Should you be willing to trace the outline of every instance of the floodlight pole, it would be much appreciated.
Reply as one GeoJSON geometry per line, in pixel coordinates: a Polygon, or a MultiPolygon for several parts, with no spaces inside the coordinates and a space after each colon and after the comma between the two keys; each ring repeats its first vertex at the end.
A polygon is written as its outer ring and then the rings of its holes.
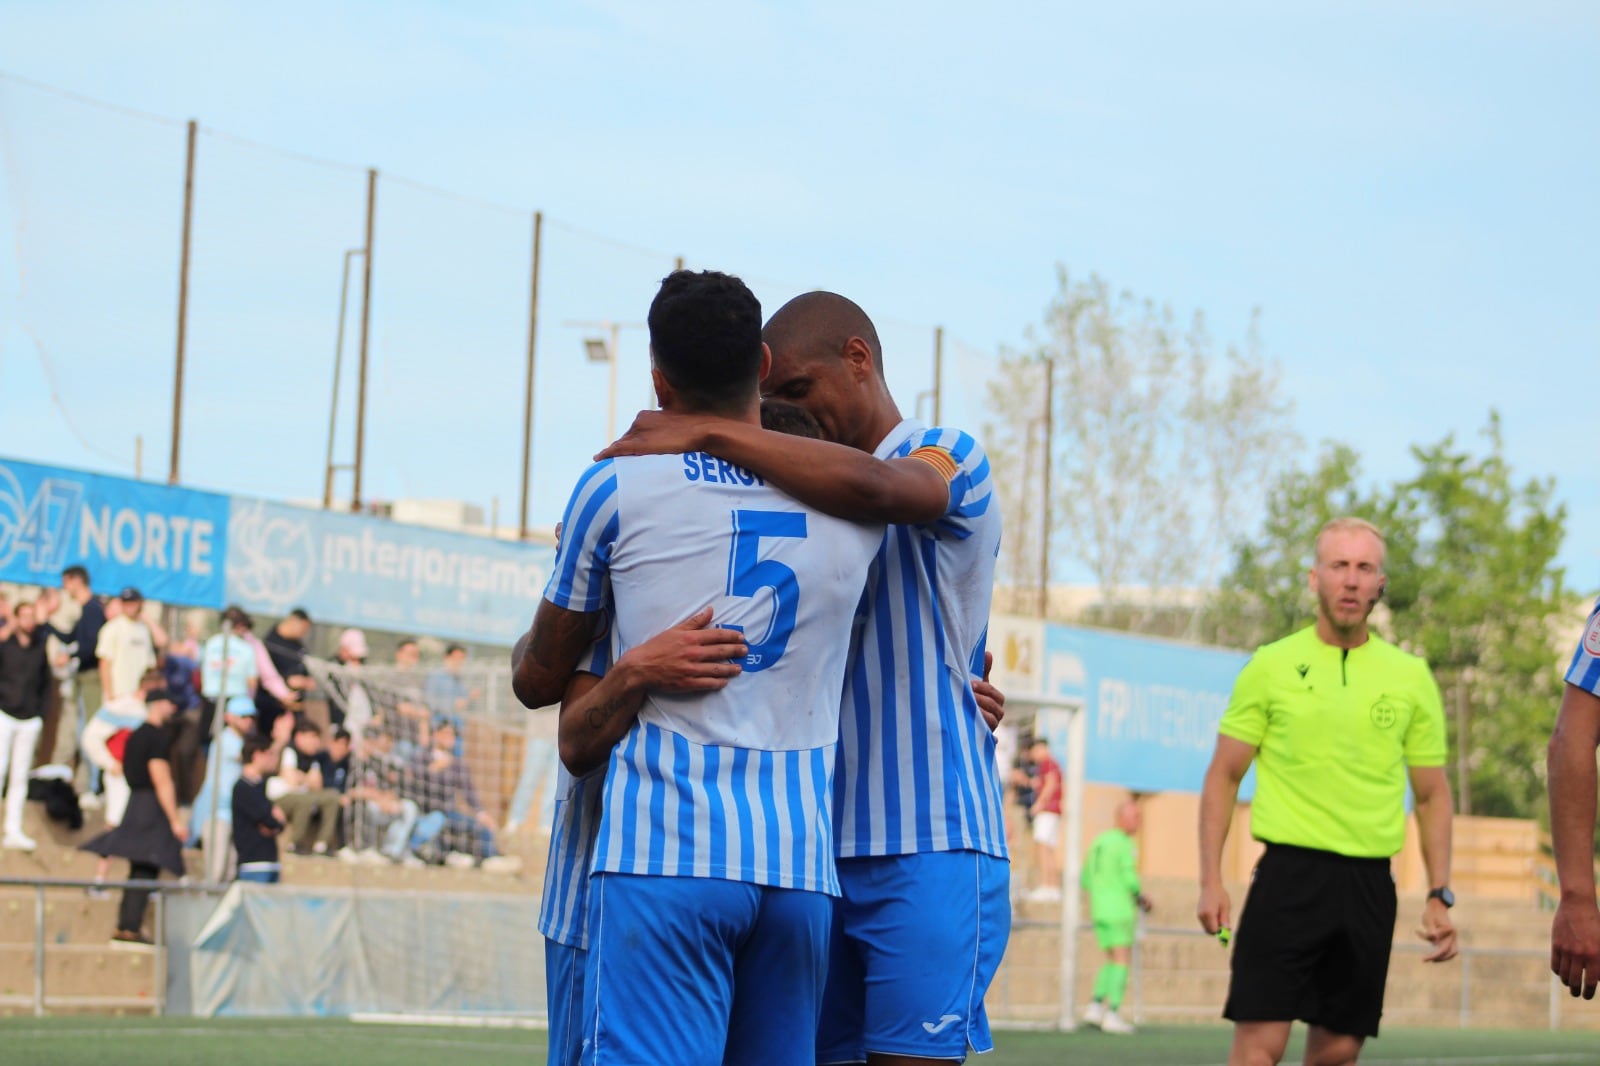
{"type": "Polygon", "coordinates": [[[933,383],[932,392],[932,422],[934,426],[942,426],[942,390],[944,333],[943,326],[935,327],[934,339],[933,383]]]}
{"type": "Polygon", "coordinates": [[[351,259],[357,255],[364,255],[364,249],[348,249],[344,254],[338,318],[338,325],[328,435],[325,460],[323,506],[325,510],[331,508],[335,467],[333,459],[339,391],[342,372],[342,354],[345,331],[351,259]]]}
{"type": "Polygon", "coordinates": [[[187,317],[193,208],[194,174],[197,133],[197,121],[190,119],[187,125],[184,197],[181,238],[180,264],[172,422],[168,483],[175,485],[179,481],[182,426],[182,404],[186,351],[187,317]]]}
{"type": "Polygon", "coordinates": [[[616,439],[615,430],[619,367],[620,324],[608,323],[609,330],[608,345],[609,379],[608,396],[608,415],[606,437],[607,445],[616,439]]]}
{"type": "Polygon", "coordinates": [[[563,324],[569,328],[598,329],[606,331],[604,343],[609,370],[606,439],[608,444],[616,439],[616,405],[617,401],[620,331],[624,328],[643,328],[646,323],[628,322],[616,322],[608,319],[596,321],[568,321],[563,324]]]}
{"type": "Polygon", "coordinates": [[[1054,425],[1053,415],[1054,359],[1048,357],[1044,360],[1045,376],[1043,423],[1042,490],[1041,536],[1039,551],[1038,597],[1040,618],[1047,618],[1048,612],[1050,541],[1052,529],[1051,494],[1053,441],[1054,425]]]}
{"type": "Polygon", "coordinates": [[[526,354],[526,364],[523,427],[523,439],[518,532],[519,539],[526,540],[529,535],[528,519],[531,458],[533,450],[534,392],[539,287],[542,252],[542,212],[536,211],[533,216],[532,256],[529,313],[526,354]]]}
{"type": "Polygon", "coordinates": [[[375,207],[378,171],[369,167],[367,188],[361,321],[353,485],[351,510],[359,512],[363,504],[364,446],[369,354],[370,313],[375,207]]]}

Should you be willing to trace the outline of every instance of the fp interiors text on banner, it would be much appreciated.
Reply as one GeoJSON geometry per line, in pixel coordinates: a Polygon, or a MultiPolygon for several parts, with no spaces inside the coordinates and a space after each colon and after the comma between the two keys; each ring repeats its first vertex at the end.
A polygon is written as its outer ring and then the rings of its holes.
{"type": "Polygon", "coordinates": [[[523,633],[540,600],[554,555],[552,547],[435,530],[367,516],[334,513],[256,500],[233,498],[228,534],[227,599],[253,611],[279,615],[298,605],[318,619],[382,630],[509,646],[523,633]]]}
{"type": "Polygon", "coordinates": [[[0,458],[0,580],[33,585],[57,585],[63,569],[77,564],[86,567],[96,588],[107,590],[135,586],[149,599],[180,605],[215,607],[222,605],[228,498],[222,495],[0,458]]]}

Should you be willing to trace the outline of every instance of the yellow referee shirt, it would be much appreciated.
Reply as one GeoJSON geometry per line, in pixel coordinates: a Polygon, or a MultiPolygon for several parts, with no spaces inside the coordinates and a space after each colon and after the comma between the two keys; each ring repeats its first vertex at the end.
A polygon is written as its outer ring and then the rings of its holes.
{"type": "Polygon", "coordinates": [[[1425,661],[1371,635],[1362,646],[1347,650],[1325,644],[1312,626],[1257,650],[1238,677],[1218,732],[1256,747],[1257,787],[1251,813],[1252,835],[1260,840],[1323,850],[1354,857],[1390,857],[1403,847],[1407,766],[1443,767],[1448,751],[1439,689],[1425,661]]]}

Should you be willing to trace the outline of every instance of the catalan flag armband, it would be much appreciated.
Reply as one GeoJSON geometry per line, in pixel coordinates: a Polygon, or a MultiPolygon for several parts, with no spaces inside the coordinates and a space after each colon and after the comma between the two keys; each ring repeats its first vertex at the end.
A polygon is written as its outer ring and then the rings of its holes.
{"type": "Polygon", "coordinates": [[[919,460],[934,468],[948,482],[953,482],[959,470],[957,462],[951,452],[944,448],[933,446],[924,446],[911,451],[906,457],[919,460]]]}

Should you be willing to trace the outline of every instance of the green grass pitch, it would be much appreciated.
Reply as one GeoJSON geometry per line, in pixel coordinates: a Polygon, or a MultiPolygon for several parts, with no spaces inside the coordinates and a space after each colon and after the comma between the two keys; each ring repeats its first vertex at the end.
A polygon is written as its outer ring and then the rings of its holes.
{"type": "MultiPolygon", "coordinates": [[[[444,1061],[471,1062],[475,1066],[543,1066],[543,1031],[358,1024],[342,1020],[274,1019],[225,1020],[86,1017],[0,1018],[0,1058],[9,1066],[207,1066],[279,1066],[288,1061],[314,1061],[359,1066],[437,1066],[444,1061]]],[[[1064,1062],[1105,1066],[1213,1066],[1224,1062],[1230,1034],[1226,1026],[1149,1028],[1132,1037],[1112,1037],[1093,1032],[1074,1034],[997,1032],[995,1053],[968,1061],[988,1066],[1055,1066],[1064,1062]]],[[[1591,1033],[1424,1030],[1397,1030],[1369,1044],[1361,1062],[1375,1066],[1492,1066],[1496,1064],[1600,1064],[1600,1036],[1591,1033]]],[[[1299,1062],[1300,1031],[1284,1062],[1299,1062]]]]}

